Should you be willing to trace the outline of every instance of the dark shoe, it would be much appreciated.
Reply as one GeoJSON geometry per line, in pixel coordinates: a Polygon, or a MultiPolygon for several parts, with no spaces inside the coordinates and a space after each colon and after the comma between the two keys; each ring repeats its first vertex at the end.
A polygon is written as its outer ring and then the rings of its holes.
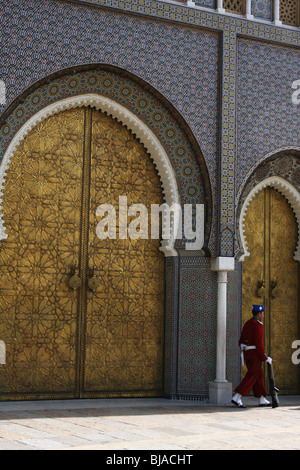
{"type": "Polygon", "coordinates": [[[231,400],[231,403],[240,408],[245,408],[247,407],[243,404],[240,404],[234,400],[231,400]]]}

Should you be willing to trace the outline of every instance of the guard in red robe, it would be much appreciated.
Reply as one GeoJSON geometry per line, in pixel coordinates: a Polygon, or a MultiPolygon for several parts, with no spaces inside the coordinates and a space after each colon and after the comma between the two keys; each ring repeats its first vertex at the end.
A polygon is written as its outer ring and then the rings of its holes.
{"type": "Polygon", "coordinates": [[[267,356],[265,352],[263,343],[264,331],[264,327],[262,322],[264,315],[264,306],[253,305],[252,309],[253,317],[244,324],[239,342],[242,352],[242,361],[245,361],[247,368],[247,372],[244,378],[240,384],[235,390],[235,394],[232,399],[232,403],[237,406],[245,408],[245,406],[242,402],[242,396],[247,396],[252,388],[255,397],[259,398],[259,406],[271,406],[270,402],[266,400],[267,392],[264,385],[264,380],[262,366],[262,362],[267,361],[271,363],[272,359],[267,356]]]}

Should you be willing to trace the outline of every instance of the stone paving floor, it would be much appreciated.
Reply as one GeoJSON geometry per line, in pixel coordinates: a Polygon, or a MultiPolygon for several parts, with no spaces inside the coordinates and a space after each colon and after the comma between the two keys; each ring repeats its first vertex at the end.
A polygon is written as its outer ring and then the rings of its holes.
{"type": "Polygon", "coordinates": [[[280,396],[280,408],[258,408],[257,400],[252,397],[245,399],[246,409],[238,409],[231,405],[223,406],[199,402],[158,399],[69,400],[63,401],[0,402],[0,450],[105,450],[116,456],[123,450],[136,451],[140,450],[186,452],[202,450],[300,450],[300,396],[280,396]]]}

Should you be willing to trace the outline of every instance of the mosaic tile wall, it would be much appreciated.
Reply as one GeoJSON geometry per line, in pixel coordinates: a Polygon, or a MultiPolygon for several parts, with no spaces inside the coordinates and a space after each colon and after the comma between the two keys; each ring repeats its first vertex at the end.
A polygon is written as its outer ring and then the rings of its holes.
{"type": "Polygon", "coordinates": [[[249,176],[255,165],[269,154],[274,153],[284,147],[300,147],[299,120],[299,106],[294,105],[292,101],[292,83],[300,77],[300,50],[241,39],[238,42],[238,76],[237,109],[238,140],[237,147],[236,189],[237,193],[245,180],[249,176]]]}
{"type": "MultiPolygon", "coordinates": [[[[264,152],[274,148],[272,142],[276,140],[280,146],[284,140],[291,145],[300,142],[295,133],[298,124],[297,109],[292,109],[288,100],[283,107],[284,89],[288,92],[290,85],[285,85],[285,61],[288,65],[288,76],[299,77],[299,50],[244,40],[239,40],[236,52],[235,39],[236,32],[278,40],[282,39],[275,28],[254,25],[250,23],[202,12],[189,10],[190,18],[184,14],[188,9],[174,5],[144,0],[115,4],[133,10],[182,19],[182,22],[193,22],[225,31],[224,64],[219,54],[219,36],[214,30],[194,28],[170,22],[166,23],[148,18],[128,15],[119,11],[90,7],[81,4],[49,0],[13,0],[8,4],[4,0],[0,0],[2,7],[0,21],[1,30],[5,35],[5,41],[0,52],[0,79],[5,82],[7,90],[7,104],[38,79],[63,68],[87,63],[105,63],[119,66],[134,73],[155,87],[176,107],[192,130],[203,152],[210,173],[214,214],[217,215],[218,193],[218,143],[219,113],[218,87],[220,66],[224,66],[224,84],[228,75],[228,89],[224,88],[223,105],[223,118],[222,181],[223,187],[220,219],[221,235],[220,252],[225,256],[233,256],[234,218],[234,190],[230,187],[237,183],[237,188],[254,161],[264,156],[264,152]],[[236,139],[233,121],[235,113],[234,106],[235,74],[237,74],[238,132],[236,139]],[[232,173],[235,163],[235,142],[237,142],[237,181],[232,173]],[[253,65],[259,63],[261,72],[251,75],[253,65]],[[235,56],[238,52],[238,66],[235,70],[235,56]],[[274,129],[272,119],[281,125],[274,129]],[[252,98],[259,90],[259,101],[252,98]],[[255,119],[259,109],[261,123],[255,119]],[[264,114],[268,109],[271,102],[270,116],[264,114]]],[[[298,40],[296,34],[283,31],[282,35],[291,43],[298,40]]],[[[110,0],[87,0],[91,4],[110,4],[110,0]]]]}
{"type": "MultiPolygon", "coordinates": [[[[209,382],[215,380],[216,323],[217,293],[217,273],[210,270],[210,263],[207,259],[192,257],[185,257],[180,259],[180,286],[178,328],[178,375],[177,394],[182,397],[188,394],[196,397],[197,395],[208,396],[209,392],[209,382]]],[[[226,377],[234,386],[238,385],[240,378],[240,354],[238,343],[240,334],[241,294],[241,277],[242,263],[237,263],[234,271],[228,273],[228,290],[227,299],[228,303],[227,324],[227,350],[226,377]]]]}
{"type": "Polygon", "coordinates": [[[116,12],[51,0],[12,0],[8,2],[0,0],[2,12],[0,19],[0,30],[6,34],[6,40],[0,50],[0,79],[5,82],[7,89],[7,104],[40,78],[65,68],[88,63],[104,63],[118,66],[136,74],[154,87],[166,97],[182,114],[195,134],[210,168],[213,183],[216,179],[217,127],[218,99],[218,35],[207,32],[135,17],[116,12]]]}
{"type": "Polygon", "coordinates": [[[177,340],[178,324],[178,309],[179,287],[178,279],[179,275],[179,257],[170,257],[166,259],[165,267],[166,265],[166,286],[170,287],[166,289],[165,298],[165,357],[164,380],[164,386],[165,396],[169,398],[175,398],[177,395],[177,362],[178,356],[177,352],[178,344],[177,340]]]}
{"type": "Polygon", "coordinates": [[[217,284],[216,279],[217,273],[210,271],[210,265],[209,260],[198,258],[182,258],[180,268],[180,286],[179,311],[178,358],[178,395],[184,396],[184,394],[198,395],[208,395],[208,386],[210,381],[215,379],[216,324],[215,319],[217,296],[217,284]]]}
{"type": "MultiPolygon", "coordinates": [[[[202,151],[206,162],[212,187],[212,199],[214,212],[213,237],[220,229],[221,247],[226,256],[233,255],[235,194],[241,195],[244,183],[256,167],[269,154],[283,147],[300,147],[299,122],[299,108],[291,103],[291,83],[300,77],[300,33],[203,11],[152,0],[86,0],[86,4],[74,1],[46,0],[0,0],[0,30],[5,38],[0,47],[0,80],[5,81],[7,105],[0,105],[0,117],[19,95],[40,80],[63,69],[87,64],[116,66],[134,74],[157,90],[180,114],[190,128],[202,151]],[[223,70],[223,86],[219,87],[221,70],[223,70]],[[237,34],[248,35],[250,39],[241,39],[237,34]],[[296,46],[295,48],[282,46],[280,42],[296,46]],[[112,8],[97,8],[101,4],[112,8]],[[220,50],[221,34],[223,56],[220,50]]],[[[167,260],[166,325],[166,389],[169,395],[208,395],[208,382],[215,377],[215,346],[217,291],[216,274],[210,270],[210,259],[193,256],[167,260]]],[[[239,379],[240,369],[237,347],[240,324],[241,267],[238,263],[235,271],[229,274],[228,290],[227,377],[235,386],[239,379]]],[[[253,13],[263,19],[270,19],[270,2],[253,0],[253,13]]],[[[280,170],[283,175],[289,162],[285,159],[268,166],[268,171],[280,170]]],[[[211,8],[214,0],[196,0],[197,4],[211,8]]],[[[293,159],[295,174],[298,167],[293,159]]]]}
{"type": "Polygon", "coordinates": [[[252,13],[255,17],[270,21],[272,21],[273,17],[273,0],[252,0],[252,4],[251,2],[252,8],[252,13]]]}
{"type": "Polygon", "coordinates": [[[103,64],[115,65],[135,74],[143,79],[164,95],[179,111],[190,127],[198,141],[210,173],[210,178],[215,204],[213,212],[215,218],[217,213],[217,184],[218,96],[218,70],[219,38],[217,34],[154,21],[147,19],[141,19],[121,13],[51,0],[13,0],[9,3],[0,0],[3,7],[0,19],[0,27],[5,35],[5,42],[0,51],[0,79],[6,83],[8,105],[20,94],[39,79],[59,70],[84,64],[103,64]]]}

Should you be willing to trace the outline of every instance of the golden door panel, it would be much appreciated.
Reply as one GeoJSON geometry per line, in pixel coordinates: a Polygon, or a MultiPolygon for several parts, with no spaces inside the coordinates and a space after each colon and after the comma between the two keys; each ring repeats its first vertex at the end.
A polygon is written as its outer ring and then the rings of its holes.
{"type": "Polygon", "coordinates": [[[7,174],[3,200],[4,223],[7,228],[8,239],[1,242],[0,255],[0,339],[6,342],[7,364],[1,367],[0,396],[14,398],[84,397],[89,396],[156,396],[162,394],[164,261],[163,255],[159,250],[159,240],[100,240],[96,235],[96,210],[99,204],[109,203],[117,207],[119,195],[127,196],[128,204],[145,203],[150,209],[150,204],[162,202],[160,181],[153,164],[142,145],[122,126],[104,114],[88,108],[63,112],[46,120],[34,129],[21,144],[11,163],[7,174]],[[69,284],[71,272],[78,276],[72,290],[69,284]]]}
{"type": "Polygon", "coordinates": [[[274,361],[274,372],[282,391],[293,393],[299,392],[299,367],[291,362],[291,356],[293,351],[291,347],[293,341],[299,338],[298,329],[299,321],[298,288],[299,284],[298,263],[293,258],[297,242],[298,233],[297,226],[294,214],[286,199],[276,191],[272,190],[270,204],[272,214],[270,226],[270,307],[270,354],[274,361]]]}
{"type": "MultiPolygon", "coordinates": [[[[163,300],[164,258],[159,249],[160,240],[138,239],[119,239],[120,232],[118,222],[121,217],[119,210],[119,196],[127,197],[126,211],[132,204],[144,204],[150,213],[150,205],[163,203],[160,181],[154,166],[141,143],[124,127],[106,115],[99,112],[93,113],[91,181],[91,222],[89,236],[89,268],[100,285],[94,293],[88,292],[86,327],[86,358],[84,382],[84,393],[89,394],[97,392],[104,395],[111,394],[115,396],[138,395],[162,395],[163,335],[163,300]],[[112,204],[116,211],[117,231],[115,240],[100,240],[96,234],[96,227],[100,219],[95,216],[97,207],[104,203],[112,204]],[[94,370],[99,370],[98,376],[94,370]]],[[[136,216],[120,221],[128,225],[136,216]]]]}
{"type": "Polygon", "coordinates": [[[293,341],[298,338],[299,328],[299,320],[298,287],[299,283],[298,264],[293,258],[297,240],[297,226],[294,214],[286,199],[277,191],[271,188],[267,188],[257,194],[248,209],[245,222],[247,244],[249,248],[250,256],[245,258],[243,265],[243,323],[251,317],[251,304],[265,304],[265,316],[264,321],[265,329],[265,349],[273,359],[274,372],[277,385],[280,389],[280,393],[299,393],[299,375],[297,367],[291,361],[292,350],[291,346],[293,341]]]}
{"type": "Polygon", "coordinates": [[[243,323],[252,317],[252,305],[260,303],[262,300],[258,295],[258,289],[265,289],[262,285],[264,278],[264,229],[263,231],[265,217],[264,198],[264,192],[260,191],[252,201],[246,213],[245,225],[245,235],[248,251],[250,252],[250,256],[245,257],[243,264],[243,280],[242,301],[243,323]]]}
{"type": "Polygon", "coordinates": [[[76,299],[67,285],[68,275],[68,267],[77,261],[79,254],[79,233],[81,180],[82,140],[83,131],[82,126],[83,110],[78,110],[71,112],[66,112],[45,121],[36,127],[21,144],[14,156],[7,173],[3,199],[4,222],[7,229],[8,239],[1,241],[0,258],[0,338],[5,341],[7,350],[7,364],[1,367],[0,382],[0,394],[8,393],[14,395],[43,396],[43,394],[74,393],[75,384],[76,299]]]}

